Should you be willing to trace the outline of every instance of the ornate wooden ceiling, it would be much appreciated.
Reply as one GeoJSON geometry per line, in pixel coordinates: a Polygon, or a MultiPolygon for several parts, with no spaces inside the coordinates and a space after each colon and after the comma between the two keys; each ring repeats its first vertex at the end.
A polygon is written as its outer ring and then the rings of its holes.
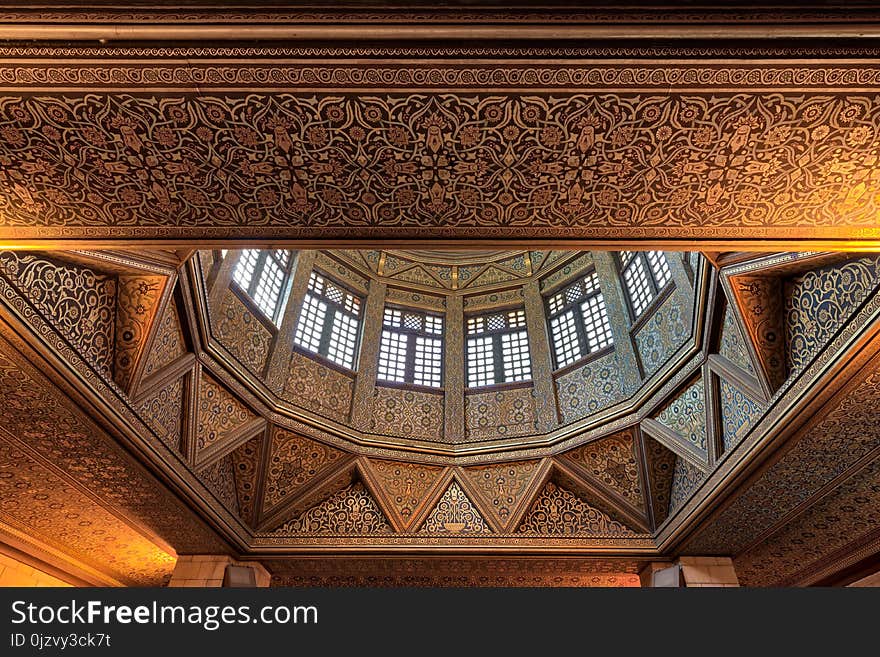
{"type": "MultiPolygon", "coordinates": [[[[365,556],[431,554],[452,570],[454,555],[501,554],[565,556],[569,582],[612,583],[651,559],[664,559],[678,553],[734,553],[748,583],[807,582],[825,574],[831,548],[856,557],[874,544],[859,515],[872,511],[857,502],[878,482],[872,473],[878,438],[872,417],[878,325],[880,266],[874,257],[784,256],[734,265],[723,272],[706,327],[710,354],[690,376],[657,392],[640,422],[587,436],[547,455],[436,460],[396,452],[384,456],[291,427],[255,397],[237,388],[204,348],[191,301],[188,276],[150,259],[110,254],[5,252],[0,259],[3,335],[4,442],[11,450],[2,466],[10,475],[2,521],[5,541],[35,539],[48,554],[71,552],[85,581],[157,583],[166,577],[176,551],[225,551],[277,561],[277,583],[361,581],[371,572],[384,583],[418,582],[430,562],[412,562],[413,580],[390,579],[382,557],[370,572],[365,556]],[[787,546],[826,507],[851,524],[859,546],[816,538],[815,559],[804,567],[787,546]],[[38,521],[27,495],[51,485],[36,465],[26,467],[25,455],[71,489],[85,493],[96,507],[46,497],[49,526],[38,521]],[[103,565],[79,525],[83,516],[118,538],[129,552],[103,565]],[[342,551],[352,555],[333,575],[309,560],[302,567],[282,564],[286,558],[342,551]],[[62,460],[50,424],[62,422],[69,451],[62,460]],[[784,548],[778,562],[762,548],[769,537],[784,548]],[[96,487],[96,473],[106,471],[115,488],[96,487]],[[782,481],[792,495],[783,501],[775,491],[782,481]],[[139,494],[127,502],[118,496],[129,487],[139,494]],[[781,358],[785,381],[773,382],[781,358]],[[787,348],[774,335],[781,325],[787,348]],[[137,457],[116,455],[121,446],[137,457]],[[781,324],[766,321],[783,312],[781,324]],[[183,511],[180,500],[199,513],[183,511]],[[68,546],[64,536],[81,536],[68,546]]],[[[508,564],[510,576],[544,582],[533,562],[508,564]]]]}
{"type": "Polygon", "coordinates": [[[657,393],[651,416],[592,440],[554,453],[488,465],[367,455],[305,436],[233,386],[204,348],[181,263],[196,247],[259,244],[425,249],[425,245],[485,250],[656,245],[712,251],[875,248],[880,228],[877,156],[880,128],[877,11],[870,3],[789,12],[733,9],[550,11],[452,8],[447,11],[239,7],[225,12],[159,2],[152,8],[70,6],[0,11],[0,245],[16,247],[182,248],[137,255],[35,254],[40,266],[5,263],[2,283],[2,536],[99,583],[157,584],[168,575],[176,551],[271,556],[278,583],[422,582],[432,567],[455,583],[477,583],[476,555],[491,554],[504,582],[550,583],[555,569],[572,583],[630,581],[642,562],[681,554],[734,553],[745,584],[809,583],[878,549],[873,498],[877,495],[876,366],[878,300],[874,264],[793,270],[787,256],[758,263],[732,260],[720,278],[705,339],[712,351],[691,377],[657,393]],[[409,579],[389,575],[401,555],[429,553],[443,561],[411,559],[409,579]],[[638,464],[608,456],[619,441],[632,440],[638,464]],[[486,467],[501,467],[504,495],[485,483],[486,467]],[[828,310],[817,323],[795,313],[796,304],[828,310]],[[682,409],[702,408],[704,423],[679,421],[682,409]],[[46,276],[81,295],[66,300],[46,276]],[[541,559],[499,559],[510,549],[541,559]],[[325,554],[349,552],[331,565],[325,554]]]}
{"type": "Polygon", "coordinates": [[[526,12],[527,16],[478,8],[420,15],[425,21],[416,27],[413,12],[243,10],[211,15],[194,10],[10,10],[0,16],[0,36],[37,40],[0,46],[0,211],[3,241],[103,243],[130,240],[348,240],[359,242],[440,238],[454,242],[667,241],[673,245],[696,239],[770,247],[766,241],[869,240],[878,237],[877,159],[879,74],[869,8],[843,12],[827,7],[794,15],[758,10],[735,20],[733,11],[670,11],[526,12]],[[707,44],[699,28],[709,25],[732,36],[749,25],[769,36],[793,27],[789,41],[707,44]],[[408,29],[419,42],[371,45],[344,40],[368,24],[401,40],[408,29]],[[549,47],[541,41],[541,23],[578,39],[549,47]],[[603,25],[626,25],[630,41],[599,41],[603,25]],[[497,47],[471,42],[477,28],[515,41],[497,47]],[[829,41],[828,25],[862,35],[862,41],[829,41]],[[464,40],[461,46],[439,44],[439,26],[464,40]],[[639,43],[640,30],[664,34],[659,46],[639,43]],[[252,30],[264,38],[256,46],[236,44],[252,30]],[[823,22],[812,31],[799,25],[808,15],[823,22]],[[324,44],[292,42],[309,34],[324,44]],[[808,39],[827,37],[820,47],[808,39]]]}

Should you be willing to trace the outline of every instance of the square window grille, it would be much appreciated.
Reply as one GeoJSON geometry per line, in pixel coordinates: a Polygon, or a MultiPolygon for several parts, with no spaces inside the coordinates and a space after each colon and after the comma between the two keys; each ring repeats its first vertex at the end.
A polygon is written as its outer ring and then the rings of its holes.
{"type": "Polygon", "coordinates": [[[438,388],[442,386],[443,358],[443,317],[414,310],[385,307],[383,315],[383,330],[380,348],[378,375],[379,380],[438,388]]]}
{"type": "Polygon", "coordinates": [[[514,309],[507,311],[497,312],[466,318],[466,328],[468,336],[466,353],[467,387],[476,387],[531,380],[531,365],[529,349],[528,332],[522,329],[526,326],[525,309],[514,309]]]}
{"type": "Polygon", "coordinates": [[[495,373],[493,340],[491,336],[475,337],[467,339],[467,374],[469,387],[475,387],[491,385],[495,383],[495,373]]]}
{"type": "Polygon", "coordinates": [[[575,315],[572,309],[558,316],[551,318],[550,322],[551,334],[551,339],[553,343],[557,367],[563,367],[581,358],[581,346],[575,321],[575,315]]]}
{"type": "Polygon", "coordinates": [[[313,271],[310,276],[309,283],[294,336],[294,343],[303,348],[324,357],[337,364],[349,369],[354,369],[357,356],[360,324],[359,315],[361,300],[352,293],[340,285],[313,271]]]}

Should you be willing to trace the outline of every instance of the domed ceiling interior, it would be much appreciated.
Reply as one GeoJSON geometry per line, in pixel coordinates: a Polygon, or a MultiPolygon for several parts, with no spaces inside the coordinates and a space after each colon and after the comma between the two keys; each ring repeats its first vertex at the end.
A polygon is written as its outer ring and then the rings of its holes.
{"type": "MultiPolygon", "coordinates": [[[[809,253],[746,258],[719,273],[700,254],[676,252],[520,251],[442,252],[390,250],[196,251],[175,267],[172,252],[3,252],[0,273],[7,305],[91,391],[89,403],[109,410],[126,426],[126,443],[204,514],[205,521],[245,554],[280,559],[275,566],[298,582],[286,557],[323,550],[518,550],[586,556],[598,571],[629,577],[685,524],[704,484],[746,460],[743,452],[771,434],[754,432],[770,407],[872,294],[880,275],[880,260],[873,256],[809,253]],[[850,286],[820,327],[801,311],[827,281],[846,279],[850,286]]],[[[22,369],[4,347],[6,371],[22,369]]],[[[24,412],[26,404],[11,403],[5,413],[24,412]]],[[[36,382],[39,371],[15,375],[36,382]]]]}

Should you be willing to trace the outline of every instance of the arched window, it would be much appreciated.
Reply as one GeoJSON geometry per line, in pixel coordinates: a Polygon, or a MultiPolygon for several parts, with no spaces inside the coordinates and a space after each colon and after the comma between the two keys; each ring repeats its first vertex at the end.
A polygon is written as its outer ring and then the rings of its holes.
{"type": "Polygon", "coordinates": [[[672,278],[670,268],[665,255],[662,251],[632,252],[625,251],[619,253],[621,272],[625,285],[630,306],[634,319],[638,319],[663,289],[670,283],[672,278]]]}
{"type": "Polygon", "coordinates": [[[605,303],[595,270],[547,298],[547,307],[551,341],[553,346],[557,370],[614,344],[605,303]]]}
{"type": "Polygon", "coordinates": [[[442,386],[443,357],[443,338],[444,320],[442,316],[415,310],[389,307],[384,311],[377,376],[379,380],[398,383],[405,383],[438,388],[442,386]]]}
{"type": "Polygon", "coordinates": [[[294,343],[305,350],[322,356],[337,364],[353,370],[358,346],[361,303],[361,299],[353,293],[314,270],[310,276],[307,292],[303,302],[294,336],[294,343]]]}
{"type": "Polygon", "coordinates": [[[532,375],[529,348],[529,343],[524,309],[515,309],[489,313],[468,317],[466,321],[466,341],[467,383],[468,387],[477,387],[531,380],[532,375]]]}
{"type": "Polygon", "coordinates": [[[254,303],[264,315],[277,325],[283,305],[282,300],[282,292],[286,290],[289,279],[291,263],[291,252],[286,250],[260,250],[250,249],[242,251],[233,274],[233,281],[254,303]]]}

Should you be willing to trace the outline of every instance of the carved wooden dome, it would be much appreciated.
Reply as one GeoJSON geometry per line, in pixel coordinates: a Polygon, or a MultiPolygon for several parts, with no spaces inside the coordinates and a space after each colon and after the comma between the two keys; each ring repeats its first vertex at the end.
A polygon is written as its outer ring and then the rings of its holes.
{"type": "Polygon", "coordinates": [[[279,256],[254,250],[241,252],[199,252],[201,279],[193,281],[207,336],[206,348],[239,384],[268,400],[273,411],[295,422],[307,423],[340,448],[349,443],[451,456],[467,454],[490,461],[530,446],[535,454],[572,445],[638,411],[648,389],[687,378],[686,361],[701,348],[696,338],[706,291],[697,274],[699,259],[682,253],[614,254],[607,252],[545,251],[460,251],[306,251],[279,256]],[[265,267],[272,267],[276,290],[270,307],[259,276],[268,280],[265,267]],[[645,285],[632,292],[626,282],[645,285]]]}

